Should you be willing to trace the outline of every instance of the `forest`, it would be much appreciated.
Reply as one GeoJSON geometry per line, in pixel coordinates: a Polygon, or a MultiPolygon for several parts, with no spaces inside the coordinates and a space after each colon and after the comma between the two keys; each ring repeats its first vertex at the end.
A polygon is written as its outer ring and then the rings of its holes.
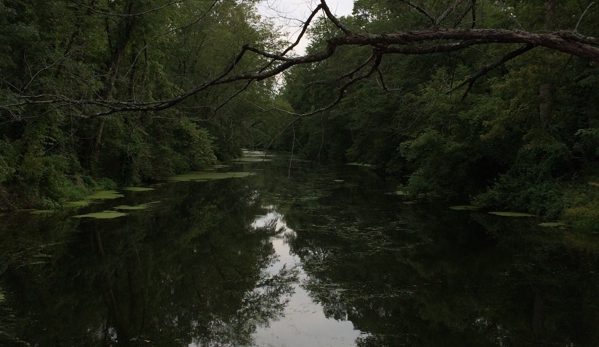
{"type": "Polygon", "coordinates": [[[33,207],[54,208],[98,189],[161,181],[174,174],[196,170],[241,156],[241,148],[266,149],[289,152],[319,165],[338,162],[365,165],[394,185],[399,194],[415,199],[528,212],[554,219],[564,219],[575,227],[590,230],[599,229],[599,4],[589,0],[355,0],[352,16],[335,17],[324,0],[306,5],[309,15],[302,24],[298,41],[288,42],[275,23],[260,17],[255,0],[1,0],[0,9],[0,210],[9,211],[33,207]],[[293,51],[301,39],[311,39],[305,54],[293,51]]]}

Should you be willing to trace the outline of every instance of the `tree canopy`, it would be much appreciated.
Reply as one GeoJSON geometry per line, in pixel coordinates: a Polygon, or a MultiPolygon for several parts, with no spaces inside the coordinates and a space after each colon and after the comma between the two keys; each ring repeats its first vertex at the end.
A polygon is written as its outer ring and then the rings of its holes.
{"type": "MultiPolygon", "coordinates": [[[[285,42],[273,24],[261,20],[256,10],[257,0],[217,0],[211,1],[157,0],[140,2],[132,0],[3,0],[0,4],[0,71],[0,200],[3,208],[58,203],[88,187],[111,185],[104,178],[123,184],[164,179],[170,174],[198,168],[239,155],[242,146],[275,148],[296,151],[311,159],[357,161],[376,165],[413,196],[440,196],[557,215],[571,207],[565,192],[575,176],[593,181],[597,162],[598,118],[599,7],[592,1],[464,0],[355,0],[353,16],[336,18],[325,0],[320,0],[303,22],[297,41],[285,42]],[[305,54],[297,55],[293,50],[307,36],[312,40],[305,54]]],[[[592,192],[577,192],[579,203],[589,209],[592,192]]]]}

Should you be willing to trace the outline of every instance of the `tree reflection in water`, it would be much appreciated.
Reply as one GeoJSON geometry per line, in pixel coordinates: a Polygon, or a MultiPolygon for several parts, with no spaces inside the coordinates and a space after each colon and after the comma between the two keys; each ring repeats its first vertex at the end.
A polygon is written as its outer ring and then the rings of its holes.
{"type": "MultiPolygon", "coordinates": [[[[286,269],[274,274],[261,271],[275,260],[269,238],[275,231],[267,226],[256,228],[250,226],[253,217],[262,212],[259,196],[250,196],[242,181],[172,185],[151,198],[163,200],[157,209],[144,211],[116,220],[74,220],[58,214],[45,219],[43,225],[27,216],[17,216],[3,227],[0,253],[8,268],[3,277],[10,299],[10,306],[15,318],[11,321],[0,317],[7,334],[3,342],[22,340],[38,346],[144,346],[149,344],[161,346],[237,346],[252,345],[252,332],[281,314],[285,304],[283,299],[291,289],[290,283],[296,281],[296,273],[286,269]]],[[[132,194],[128,199],[135,200],[139,195],[132,194]]]]}
{"type": "Polygon", "coordinates": [[[152,192],[130,193],[119,203],[132,205],[159,200],[150,210],[138,211],[120,219],[98,221],[67,218],[68,212],[41,218],[22,214],[5,217],[0,228],[0,286],[7,299],[0,305],[0,346],[23,346],[26,342],[39,346],[250,346],[258,341],[256,337],[285,312],[286,301],[295,290],[315,303],[328,319],[353,324],[351,329],[339,330],[340,338],[350,337],[350,344],[366,347],[399,346],[558,346],[589,347],[599,345],[599,240],[596,234],[580,234],[567,230],[539,228],[536,221],[511,220],[476,212],[456,212],[429,206],[407,205],[379,190],[377,178],[371,171],[354,167],[339,171],[284,166],[278,169],[275,162],[258,175],[241,180],[165,185],[152,192]],[[285,253],[300,267],[282,267],[273,245],[273,239],[286,247],[285,253]],[[257,217],[277,211],[271,223],[254,223],[257,217]],[[296,232],[277,235],[282,223],[296,232]]]}

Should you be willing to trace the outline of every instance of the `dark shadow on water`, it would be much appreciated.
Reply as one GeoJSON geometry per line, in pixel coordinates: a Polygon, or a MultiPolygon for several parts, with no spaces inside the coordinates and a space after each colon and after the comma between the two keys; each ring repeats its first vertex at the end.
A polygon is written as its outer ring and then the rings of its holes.
{"type": "MultiPolygon", "coordinates": [[[[126,192],[123,199],[86,206],[79,213],[158,201],[147,210],[131,211],[127,216],[109,220],[73,219],[68,211],[42,217],[24,213],[1,217],[0,236],[0,290],[6,298],[0,305],[0,346],[170,346],[249,346],[255,343],[253,334],[281,317],[295,285],[299,285],[330,320],[351,321],[361,333],[354,346],[599,346],[599,238],[595,235],[538,227],[536,219],[518,220],[432,206],[403,204],[398,197],[384,194],[388,189],[386,183],[365,167],[317,168],[276,162],[259,164],[256,176],[218,181],[169,183],[147,192],[126,192]],[[271,240],[279,231],[275,224],[253,228],[254,219],[275,210],[292,233],[284,237],[292,255],[297,258],[305,277],[298,283],[297,272],[286,269],[276,273],[264,271],[278,261],[271,240]]],[[[248,172],[255,163],[247,163],[243,169],[248,172]]]]}

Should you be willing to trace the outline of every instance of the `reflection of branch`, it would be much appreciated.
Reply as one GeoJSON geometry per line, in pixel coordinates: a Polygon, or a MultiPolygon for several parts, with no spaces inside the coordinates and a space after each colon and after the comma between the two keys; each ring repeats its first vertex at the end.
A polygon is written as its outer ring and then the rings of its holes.
{"type": "Polygon", "coordinates": [[[467,95],[470,91],[474,84],[477,79],[492,70],[506,62],[519,56],[531,50],[537,46],[529,44],[507,54],[498,60],[484,67],[476,74],[468,79],[457,86],[451,89],[447,94],[449,94],[459,89],[468,83],[468,87],[463,95],[462,99],[465,99],[467,95]]]}

